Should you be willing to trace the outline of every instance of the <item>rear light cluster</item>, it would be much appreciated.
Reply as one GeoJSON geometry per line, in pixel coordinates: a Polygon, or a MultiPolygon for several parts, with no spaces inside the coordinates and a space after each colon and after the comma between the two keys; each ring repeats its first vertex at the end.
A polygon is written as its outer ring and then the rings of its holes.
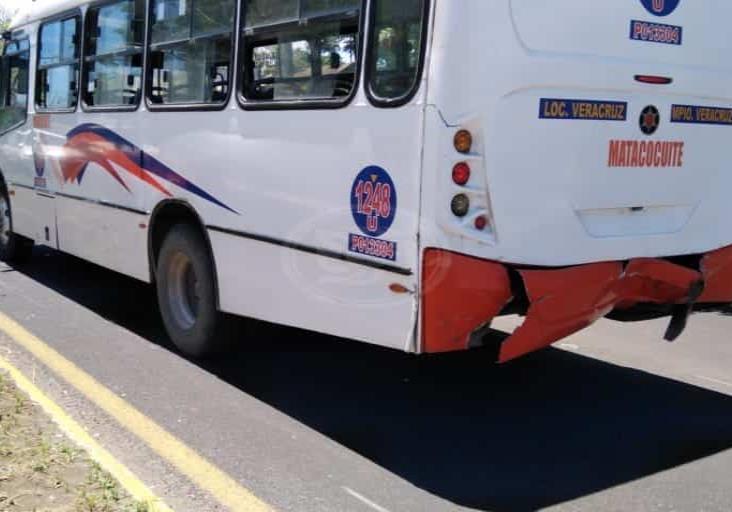
{"type": "MultiPolygon", "coordinates": [[[[452,180],[454,184],[462,190],[458,190],[451,200],[451,211],[454,216],[460,219],[465,219],[471,212],[471,192],[475,192],[470,186],[472,175],[471,164],[467,161],[459,161],[452,167],[452,180]]],[[[453,141],[454,149],[463,156],[470,156],[473,146],[474,141],[472,133],[464,128],[455,133],[453,141]]],[[[485,211],[478,213],[472,221],[474,229],[481,231],[486,230],[489,226],[489,220],[485,212],[486,208],[478,208],[485,211]]]]}

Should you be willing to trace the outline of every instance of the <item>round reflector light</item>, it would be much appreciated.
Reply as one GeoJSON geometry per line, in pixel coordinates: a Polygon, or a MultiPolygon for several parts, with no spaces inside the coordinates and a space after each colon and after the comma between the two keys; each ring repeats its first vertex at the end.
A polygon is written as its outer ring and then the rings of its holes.
{"type": "Polygon", "coordinates": [[[455,165],[453,169],[452,176],[454,183],[458,185],[463,186],[467,184],[470,178],[471,174],[471,170],[469,164],[462,162],[455,165]]]}
{"type": "Polygon", "coordinates": [[[458,131],[455,135],[454,140],[454,146],[457,151],[461,153],[468,153],[471,151],[473,142],[472,134],[467,130],[462,129],[458,131]]]}
{"type": "Polygon", "coordinates": [[[475,228],[480,231],[484,231],[487,226],[487,218],[483,215],[479,216],[475,219],[475,228]]]}
{"type": "Polygon", "coordinates": [[[470,201],[467,195],[463,194],[457,194],[453,199],[451,203],[451,209],[453,214],[458,217],[465,217],[469,211],[470,207],[470,201]]]}

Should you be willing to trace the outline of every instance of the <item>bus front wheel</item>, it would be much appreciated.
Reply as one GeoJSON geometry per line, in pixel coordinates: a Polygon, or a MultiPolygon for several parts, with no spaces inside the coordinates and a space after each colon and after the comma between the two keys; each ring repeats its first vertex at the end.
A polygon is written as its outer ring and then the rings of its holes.
{"type": "Polygon", "coordinates": [[[12,220],[10,203],[8,193],[4,185],[0,184],[0,261],[19,263],[27,261],[31,256],[34,243],[32,240],[12,232],[12,220]]]}
{"type": "Polygon", "coordinates": [[[230,342],[226,327],[227,322],[216,306],[213,265],[210,254],[201,234],[192,225],[180,224],[172,227],[164,239],[157,262],[156,279],[157,293],[160,311],[166,330],[172,341],[180,351],[191,357],[202,358],[214,355],[222,351],[230,342]]]}

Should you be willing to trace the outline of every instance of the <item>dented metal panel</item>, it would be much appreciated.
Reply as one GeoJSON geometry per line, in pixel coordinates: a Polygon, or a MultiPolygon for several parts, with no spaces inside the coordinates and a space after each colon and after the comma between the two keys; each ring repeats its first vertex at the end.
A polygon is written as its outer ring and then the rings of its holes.
{"type": "Polygon", "coordinates": [[[542,270],[520,271],[530,302],[526,320],[501,347],[500,362],[506,362],[552,344],[587,327],[619,306],[628,307],[638,303],[673,304],[684,304],[694,299],[702,281],[702,273],[662,260],[652,259],[632,259],[626,266],[619,262],[602,263],[556,270],[542,270]]]}
{"type": "Polygon", "coordinates": [[[423,308],[422,317],[423,351],[430,353],[446,352],[467,349],[470,336],[475,330],[489,322],[499,313],[512,298],[511,286],[507,268],[500,264],[439,250],[427,250],[424,257],[423,280],[423,308]]]}

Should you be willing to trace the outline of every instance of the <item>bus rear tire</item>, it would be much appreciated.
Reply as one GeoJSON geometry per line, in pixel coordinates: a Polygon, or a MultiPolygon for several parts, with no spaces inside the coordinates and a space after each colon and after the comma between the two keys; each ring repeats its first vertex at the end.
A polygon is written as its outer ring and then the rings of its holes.
{"type": "Polygon", "coordinates": [[[189,224],[178,224],[171,228],[164,239],[157,262],[156,277],[157,294],[160,312],[167,332],[175,346],[185,355],[195,358],[204,358],[219,354],[230,345],[229,323],[217,309],[213,266],[210,254],[200,232],[189,224]]]}
{"type": "Polygon", "coordinates": [[[31,257],[34,244],[33,240],[27,238],[17,234],[12,231],[12,215],[8,192],[4,185],[0,185],[0,226],[0,261],[11,263],[20,263],[27,262],[31,257]]]}

